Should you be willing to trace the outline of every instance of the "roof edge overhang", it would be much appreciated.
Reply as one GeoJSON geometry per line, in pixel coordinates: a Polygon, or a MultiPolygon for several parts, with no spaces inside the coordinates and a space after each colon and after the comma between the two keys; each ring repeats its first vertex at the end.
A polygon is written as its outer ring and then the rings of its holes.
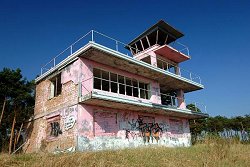
{"type": "Polygon", "coordinates": [[[133,58],[127,55],[121,53],[112,49],[108,48],[104,46],[91,41],[90,42],[68,57],[54,67],[49,70],[45,73],[35,79],[35,83],[37,83],[39,82],[50,75],[62,69],[69,64],[77,60],[82,53],[92,48],[105,52],[121,59],[123,59],[130,62],[135,64],[139,66],[142,66],[151,70],[173,77],[177,79],[193,85],[199,88],[199,89],[196,90],[203,89],[204,87],[205,86],[201,84],[185,78],[180,76],[164,70],[153,66],[153,65],[147,63],[133,58]]]}
{"type": "MultiPolygon", "coordinates": [[[[84,96],[79,98],[79,103],[81,103],[92,104],[88,102],[92,100],[103,100],[107,102],[112,103],[112,107],[116,106],[115,105],[115,103],[122,105],[132,105],[135,109],[137,105],[138,108],[143,107],[140,109],[136,111],[147,111],[153,113],[160,113],[170,115],[176,115],[176,116],[190,119],[205,118],[209,117],[209,115],[205,113],[200,112],[195,112],[188,109],[183,109],[172,107],[166,106],[166,105],[151,103],[147,103],[136,100],[121,98],[117,97],[113,97],[101,92],[102,91],[93,91],[88,94],[84,96]]],[[[97,104],[101,105],[104,103],[98,103],[97,104]]],[[[125,106],[125,108],[129,108],[127,107],[125,106]]],[[[117,107],[120,108],[122,107],[117,107]]]]}
{"type": "MultiPolygon", "coordinates": [[[[145,36],[149,34],[158,29],[168,33],[174,37],[175,39],[175,40],[184,36],[184,34],[164,21],[162,20],[159,21],[155,24],[146,30],[130,42],[129,42],[128,46],[131,46],[132,45],[145,36]]],[[[127,46],[126,48],[128,48],[127,46]]]]}
{"type": "Polygon", "coordinates": [[[66,58],[58,64],[55,66],[51,68],[51,69],[39,76],[35,79],[35,83],[38,83],[39,82],[48,76],[57,71],[59,71],[69,64],[70,64],[75,61],[79,58],[78,56],[82,53],[91,48],[92,46],[91,42],[90,42],[84,46],[71,55],[66,58]]]}

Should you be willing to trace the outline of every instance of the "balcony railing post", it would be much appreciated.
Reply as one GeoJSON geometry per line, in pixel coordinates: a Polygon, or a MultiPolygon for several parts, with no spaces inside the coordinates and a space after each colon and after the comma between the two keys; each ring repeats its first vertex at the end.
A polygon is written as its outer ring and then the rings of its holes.
{"type": "Polygon", "coordinates": [[[201,80],[200,76],[198,76],[199,78],[199,82],[201,85],[201,80]]]}
{"type": "Polygon", "coordinates": [[[118,41],[116,39],[116,51],[118,51],[118,41]]]}
{"type": "Polygon", "coordinates": [[[53,62],[54,68],[55,66],[55,62],[56,64],[55,59],[54,57],[53,62]]]}
{"type": "Polygon", "coordinates": [[[197,112],[197,106],[196,102],[194,103],[195,107],[195,111],[197,112]]]}
{"type": "Polygon", "coordinates": [[[91,30],[91,41],[94,42],[94,32],[95,31],[91,30]]]}
{"type": "Polygon", "coordinates": [[[71,44],[70,49],[71,52],[70,52],[72,56],[73,50],[73,46],[71,44]]]}
{"type": "Polygon", "coordinates": [[[43,67],[41,67],[41,76],[43,73],[43,67]]]}
{"type": "Polygon", "coordinates": [[[192,74],[193,73],[189,72],[190,76],[190,80],[192,80],[192,74]]]}
{"type": "Polygon", "coordinates": [[[173,106],[173,101],[172,96],[170,96],[171,102],[171,106],[173,106]]]}

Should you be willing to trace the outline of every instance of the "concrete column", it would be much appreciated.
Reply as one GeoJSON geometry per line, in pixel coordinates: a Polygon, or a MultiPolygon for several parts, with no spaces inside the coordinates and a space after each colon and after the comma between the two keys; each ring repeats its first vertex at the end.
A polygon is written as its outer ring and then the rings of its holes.
{"type": "Polygon", "coordinates": [[[175,69],[175,73],[176,75],[180,75],[180,69],[178,64],[174,67],[175,69]]]}
{"type": "Polygon", "coordinates": [[[186,109],[186,105],[184,99],[184,92],[181,88],[180,90],[177,90],[177,95],[178,99],[177,97],[178,105],[178,107],[182,109],[186,109]]]}
{"type": "Polygon", "coordinates": [[[156,66],[157,68],[157,63],[156,54],[154,52],[150,52],[151,65],[156,66]]]}

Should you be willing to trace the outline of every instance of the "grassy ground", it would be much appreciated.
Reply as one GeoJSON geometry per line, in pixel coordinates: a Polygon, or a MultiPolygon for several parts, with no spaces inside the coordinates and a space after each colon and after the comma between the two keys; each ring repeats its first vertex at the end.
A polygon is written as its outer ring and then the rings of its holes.
{"type": "Polygon", "coordinates": [[[198,144],[188,148],[173,148],[153,147],[145,148],[129,149],[114,151],[106,151],[82,153],[76,152],[77,153],[61,154],[50,154],[46,153],[36,154],[23,154],[10,156],[6,154],[0,154],[0,167],[15,166],[45,166],[47,167],[68,166],[72,167],[77,166],[178,166],[176,167],[186,166],[184,167],[190,166],[194,167],[199,166],[208,166],[206,167],[215,166],[224,167],[237,166],[237,167],[244,166],[250,166],[250,145],[248,144],[243,145],[238,143],[219,140],[214,142],[206,142],[202,144],[198,144]]]}

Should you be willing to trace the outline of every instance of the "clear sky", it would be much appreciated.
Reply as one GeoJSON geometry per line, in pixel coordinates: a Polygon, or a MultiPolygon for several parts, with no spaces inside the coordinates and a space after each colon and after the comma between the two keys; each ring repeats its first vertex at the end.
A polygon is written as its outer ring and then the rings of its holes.
{"type": "Polygon", "coordinates": [[[250,114],[250,47],[250,1],[240,0],[232,0],[184,1],[149,1],[143,0],[139,1],[111,1],[107,0],[103,1],[89,1],[85,0],[79,1],[49,1],[45,0],[41,1],[35,0],[0,0],[0,70],[4,67],[15,68],[21,68],[25,77],[30,80],[35,78],[40,72],[40,67],[88,31],[94,29],[120,40],[124,42],[128,42],[160,19],[164,20],[184,33],[185,35],[180,41],[189,47],[192,59],[182,64],[182,67],[200,75],[205,86],[204,90],[189,93],[186,97],[192,99],[205,103],[207,105],[208,113],[213,116],[217,115],[232,116],[250,114]]]}

